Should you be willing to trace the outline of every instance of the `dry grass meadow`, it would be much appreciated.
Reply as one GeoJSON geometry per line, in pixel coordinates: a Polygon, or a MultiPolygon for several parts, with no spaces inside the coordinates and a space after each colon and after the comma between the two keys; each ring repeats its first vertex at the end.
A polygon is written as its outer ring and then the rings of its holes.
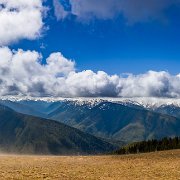
{"type": "Polygon", "coordinates": [[[180,179],[180,150],[173,150],[175,151],[158,152],[154,153],[133,155],[117,156],[62,156],[58,157],[52,156],[26,156],[4,155],[0,155],[0,179],[6,180],[17,179],[55,179],[64,180],[69,179],[76,180],[93,179],[98,180],[98,179],[102,180],[107,179],[107,180],[116,179],[114,180],[133,179],[131,180],[137,179],[146,180],[144,179],[172,180],[170,179],[176,180],[180,179]]]}

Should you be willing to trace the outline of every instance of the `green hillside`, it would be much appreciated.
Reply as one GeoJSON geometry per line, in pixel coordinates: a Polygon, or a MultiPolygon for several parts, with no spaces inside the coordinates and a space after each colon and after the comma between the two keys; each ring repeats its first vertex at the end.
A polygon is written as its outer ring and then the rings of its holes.
{"type": "Polygon", "coordinates": [[[168,137],[175,136],[180,136],[180,119],[171,116],[153,112],[143,109],[130,107],[119,104],[107,102],[105,103],[103,102],[92,108],[88,108],[86,105],[80,106],[76,106],[72,103],[65,102],[67,103],[62,104],[53,112],[49,114],[49,118],[62,122],[79,129],[83,131],[100,137],[122,141],[124,141],[128,143],[131,142],[141,141],[151,139],[159,139],[168,136],[168,137]]]}
{"type": "Polygon", "coordinates": [[[114,146],[91,135],[82,132],[76,129],[60,123],[53,121],[27,115],[20,114],[4,106],[0,106],[0,151],[8,153],[33,154],[56,154],[54,155],[63,154],[63,155],[70,154],[96,154],[101,153],[108,152],[114,149],[114,146]]]}

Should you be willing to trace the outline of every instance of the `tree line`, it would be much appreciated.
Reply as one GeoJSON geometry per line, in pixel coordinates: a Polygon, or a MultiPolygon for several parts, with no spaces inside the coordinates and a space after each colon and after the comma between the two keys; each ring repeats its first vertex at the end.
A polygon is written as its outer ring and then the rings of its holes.
{"type": "Polygon", "coordinates": [[[131,154],[142,153],[151,152],[167,150],[178,149],[180,149],[180,137],[168,138],[167,137],[160,140],[151,140],[145,141],[134,143],[131,144],[121,148],[118,150],[113,153],[115,154],[131,154]]]}

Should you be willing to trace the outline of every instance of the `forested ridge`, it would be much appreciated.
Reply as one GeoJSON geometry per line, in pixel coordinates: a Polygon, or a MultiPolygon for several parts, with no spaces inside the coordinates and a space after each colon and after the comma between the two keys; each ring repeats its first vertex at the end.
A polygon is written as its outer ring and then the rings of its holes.
{"type": "Polygon", "coordinates": [[[151,140],[139,142],[130,144],[130,145],[125,146],[114,152],[114,154],[129,154],[144,153],[149,152],[160,151],[176,149],[180,149],[180,137],[168,138],[167,137],[160,140],[151,140]]]}

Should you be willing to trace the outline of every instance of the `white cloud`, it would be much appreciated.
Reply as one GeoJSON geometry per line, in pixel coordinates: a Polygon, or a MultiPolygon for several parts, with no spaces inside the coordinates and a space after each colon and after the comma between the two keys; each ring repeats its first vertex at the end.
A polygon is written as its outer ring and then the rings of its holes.
{"type": "Polygon", "coordinates": [[[4,47],[0,49],[0,96],[9,95],[39,96],[70,97],[134,97],[180,97],[180,75],[171,75],[167,72],[160,72],[150,71],[144,74],[136,75],[130,75],[126,78],[115,75],[109,75],[102,71],[94,72],[90,70],[86,70],[78,73],[75,69],[75,62],[67,59],[60,53],[52,53],[46,60],[47,63],[43,65],[41,62],[42,58],[41,54],[35,51],[22,51],[24,50],[13,51],[6,47],[4,47]]]}
{"type": "MultiPolygon", "coordinates": [[[[0,47],[0,92],[0,96],[11,95],[37,96],[72,97],[94,97],[98,96],[127,97],[180,97],[180,75],[173,76],[168,73],[163,71],[161,72],[150,71],[144,74],[136,75],[130,75],[125,78],[115,75],[109,75],[102,71],[94,72],[90,70],[86,70],[78,73],[75,68],[75,62],[67,59],[60,53],[52,53],[46,60],[46,64],[41,63],[42,58],[41,54],[35,51],[24,51],[20,49],[17,51],[11,50],[7,47],[0,47]]],[[[155,0],[150,1],[138,0],[110,0],[70,0],[71,10],[67,12],[58,0],[53,0],[55,8],[55,13],[58,19],[62,19],[71,14],[75,15],[80,20],[89,20],[93,18],[104,19],[113,19],[116,15],[123,14],[128,20],[128,22],[144,21],[152,17],[157,17],[161,15],[161,12],[172,4],[179,1],[173,0],[159,0],[158,4],[155,0]]],[[[0,46],[3,46],[22,39],[34,39],[40,36],[43,27],[42,16],[43,7],[42,4],[42,0],[0,0],[0,46]]]]}
{"type": "Polygon", "coordinates": [[[42,13],[43,11],[42,0],[0,0],[0,46],[9,44],[17,41],[23,39],[27,39],[31,40],[36,38],[40,36],[41,35],[41,31],[43,27],[43,23],[42,21],[43,17],[42,13]]]}
{"type": "Polygon", "coordinates": [[[164,11],[172,5],[175,4],[180,4],[179,0],[157,0],[144,0],[91,0],[69,0],[69,3],[71,7],[71,11],[67,12],[63,7],[63,5],[61,5],[59,0],[53,0],[56,2],[55,5],[55,14],[58,19],[63,19],[70,14],[74,15],[76,16],[78,20],[85,21],[95,18],[102,20],[112,19],[117,16],[122,15],[124,16],[128,23],[133,23],[147,21],[153,19],[160,19],[164,18],[164,11]]]}
{"type": "Polygon", "coordinates": [[[66,11],[64,9],[59,0],[53,0],[54,12],[57,19],[57,20],[61,20],[67,17],[69,13],[66,11]]]}

